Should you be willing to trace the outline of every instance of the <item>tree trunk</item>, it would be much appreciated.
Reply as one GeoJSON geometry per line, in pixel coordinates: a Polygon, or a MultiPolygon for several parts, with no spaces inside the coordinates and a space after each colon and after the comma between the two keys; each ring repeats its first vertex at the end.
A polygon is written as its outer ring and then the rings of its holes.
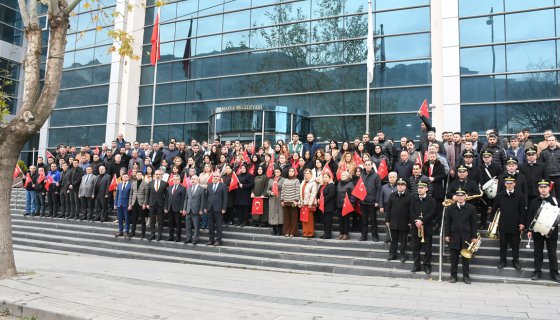
{"type": "MultiPolygon", "coordinates": [[[[41,128],[52,112],[59,92],[62,74],[62,70],[68,25],[68,14],[59,8],[51,8],[53,1],[49,6],[49,22],[50,26],[49,49],[47,63],[47,72],[45,76],[43,87],[39,91],[39,75],[41,44],[41,31],[35,23],[25,28],[25,35],[28,42],[28,46],[24,62],[24,91],[21,109],[13,120],[4,127],[0,127],[0,274],[0,278],[17,275],[13,253],[10,204],[12,175],[21,151],[25,143],[41,128]]],[[[66,4],[65,0],[57,2],[66,4]]]]}

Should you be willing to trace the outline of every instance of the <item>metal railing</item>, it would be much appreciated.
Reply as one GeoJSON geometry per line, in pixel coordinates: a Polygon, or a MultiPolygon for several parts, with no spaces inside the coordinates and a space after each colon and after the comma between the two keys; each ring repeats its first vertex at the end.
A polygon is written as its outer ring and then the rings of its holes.
{"type": "Polygon", "coordinates": [[[12,189],[14,188],[16,188],[16,193],[15,206],[15,208],[17,211],[19,202],[20,190],[22,188],[17,188],[16,187],[23,184],[23,182],[21,181],[17,183],[13,185],[12,184],[12,189]]]}

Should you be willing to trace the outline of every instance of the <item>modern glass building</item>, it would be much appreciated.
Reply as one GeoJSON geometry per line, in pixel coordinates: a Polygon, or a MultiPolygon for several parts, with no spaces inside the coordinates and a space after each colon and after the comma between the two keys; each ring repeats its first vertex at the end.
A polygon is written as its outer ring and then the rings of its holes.
{"type": "MultiPolygon", "coordinates": [[[[53,147],[60,143],[98,145],[112,140],[121,131],[127,140],[158,141],[174,137],[180,140],[235,139],[252,140],[288,138],[291,134],[313,132],[321,140],[351,140],[366,131],[366,74],[367,0],[169,0],[161,9],[161,54],[156,73],[150,62],[151,38],[156,10],[153,0],[127,13],[127,0],[105,0],[102,9],[81,7],[72,18],[60,96],[50,120],[41,131],[39,148],[53,147]],[[112,29],[125,29],[135,37],[141,61],[124,61],[106,51],[112,43],[106,32],[112,29]],[[97,10],[125,12],[115,21],[91,18],[97,10]]],[[[430,102],[433,121],[438,130],[464,131],[497,128],[501,133],[511,134],[526,126],[536,135],[548,128],[559,132],[558,40],[560,0],[519,1],[515,0],[373,0],[376,57],[375,78],[370,90],[369,131],[383,130],[389,138],[416,137],[420,130],[416,112],[424,98],[430,102]]]]}

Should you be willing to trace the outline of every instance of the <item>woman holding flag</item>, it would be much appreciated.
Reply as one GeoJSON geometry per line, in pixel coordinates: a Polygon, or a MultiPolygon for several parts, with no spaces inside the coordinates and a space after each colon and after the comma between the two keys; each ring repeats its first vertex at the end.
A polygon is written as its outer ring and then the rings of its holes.
{"type": "Polygon", "coordinates": [[[313,177],[311,170],[305,168],[304,175],[304,180],[301,185],[300,196],[300,205],[299,203],[300,211],[300,220],[302,223],[303,237],[312,238],[314,237],[314,212],[316,211],[317,197],[318,186],[313,177]]]}
{"type": "Polygon", "coordinates": [[[352,180],[348,171],[344,171],[341,173],[341,177],[336,189],[336,207],[339,218],[340,235],[338,236],[337,240],[349,240],[350,222],[350,215],[347,211],[343,211],[344,205],[346,202],[346,198],[351,203],[355,201],[355,197],[351,194],[354,188],[354,184],[352,180]]]}
{"type": "Polygon", "coordinates": [[[49,207],[49,213],[46,217],[54,217],[58,216],[59,202],[60,177],[60,173],[56,164],[52,163],[50,166],[50,170],[48,173],[46,178],[45,189],[47,192],[47,200],[49,207]]]}
{"type": "Polygon", "coordinates": [[[282,191],[282,187],[284,179],[281,175],[282,171],[278,168],[274,170],[274,177],[268,180],[267,192],[268,198],[268,222],[272,227],[272,235],[282,235],[283,216],[280,195],[282,191]]]}
{"type": "Polygon", "coordinates": [[[324,232],[320,239],[331,239],[333,216],[336,209],[336,187],[333,181],[332,173],[325,172],[323,175],[323,180],[322,180],[324,184],[322,188],[319,200],[319,209],[323,214],[324,232]]]}
{"type": "Polygon", "coordinates": [[[268,178],[266,175],[262,166],[257,166],[251,197],[253,199],[252,218],[254,226],[263,227],[268,220],[268,206],[269,204],[267,192],[268,184],[268,178]]]}

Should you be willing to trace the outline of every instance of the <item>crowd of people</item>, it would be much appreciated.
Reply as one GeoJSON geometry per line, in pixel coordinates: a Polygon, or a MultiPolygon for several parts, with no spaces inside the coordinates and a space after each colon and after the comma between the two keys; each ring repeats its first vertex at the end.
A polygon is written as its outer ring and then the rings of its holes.
{"type": "MultiPolygon", "coordinates": [[[[368,133],[353,141],[318,143],[310,132],[302,143],[298,134],[293,135],[291,141],[265,141],[259,146],[238,141],[178,142],[174,139],[153,144],[125,141],[121,133],[108,145],[92,148],[60,145],[47,156],[47,162],[41,157],[24,173],[23,182],[27,197],[25,215],[106,222],[110,211],[117,210],[118,237],[162,240],[164,222],[170,227],[167,241],[199,244],[200,229],[209,229],[207,245],[221,246],[223,225],[269,227],[272,235],[288,237],[301,236],[308,238],[316,237],[315,226],[319,224],[323,230],[320,239],[333,238],[333,217],[338,219],[339,229],[338,240],[349,240],[351,231],[360,232],[360,241],[380,241],[378,228],[387,228],[386,242],[390,242],[388,260],[407,260],[406,244],[409,236],[412,244],[413,272],[431,273],[433,236],[441,229],[449,246],[451,261],[451,281],[456,282],[460,251],[477,242],[478,229],[486,229],[496,212],[500,211],[500,269],[506,266],[508,245],[512,250],[513,268],[519,269],[519,244],[524,231],[534,240],[534,281],[541,278],[544,244],[547,248],[551,279],[560,283],[556,254],[557,228],[548,237],[528,229],[543,201],[557,207],[558,186],[551,195],[552,186],[560,182],[560,146],[551,131],[546,131],[542,142],[534,143],[527,129],[506,139],[495,130],[487,130],[485,144],[480,140],[477,132],[442,132],[442,140],[437,140],[435,130],[425,117],[421,116],[421,137],[417,142],[407,136],[393,142],[380,132],[372,138],[368,133]],[[495,198],[481,190],[491,180],[496,180],[498,189],[495,198]],[[384,218],[385,223],[378,227],[377,216],[384,218]]],[[[469,259],[463,257],[463,281],[470,284],[469,259]]]]}

